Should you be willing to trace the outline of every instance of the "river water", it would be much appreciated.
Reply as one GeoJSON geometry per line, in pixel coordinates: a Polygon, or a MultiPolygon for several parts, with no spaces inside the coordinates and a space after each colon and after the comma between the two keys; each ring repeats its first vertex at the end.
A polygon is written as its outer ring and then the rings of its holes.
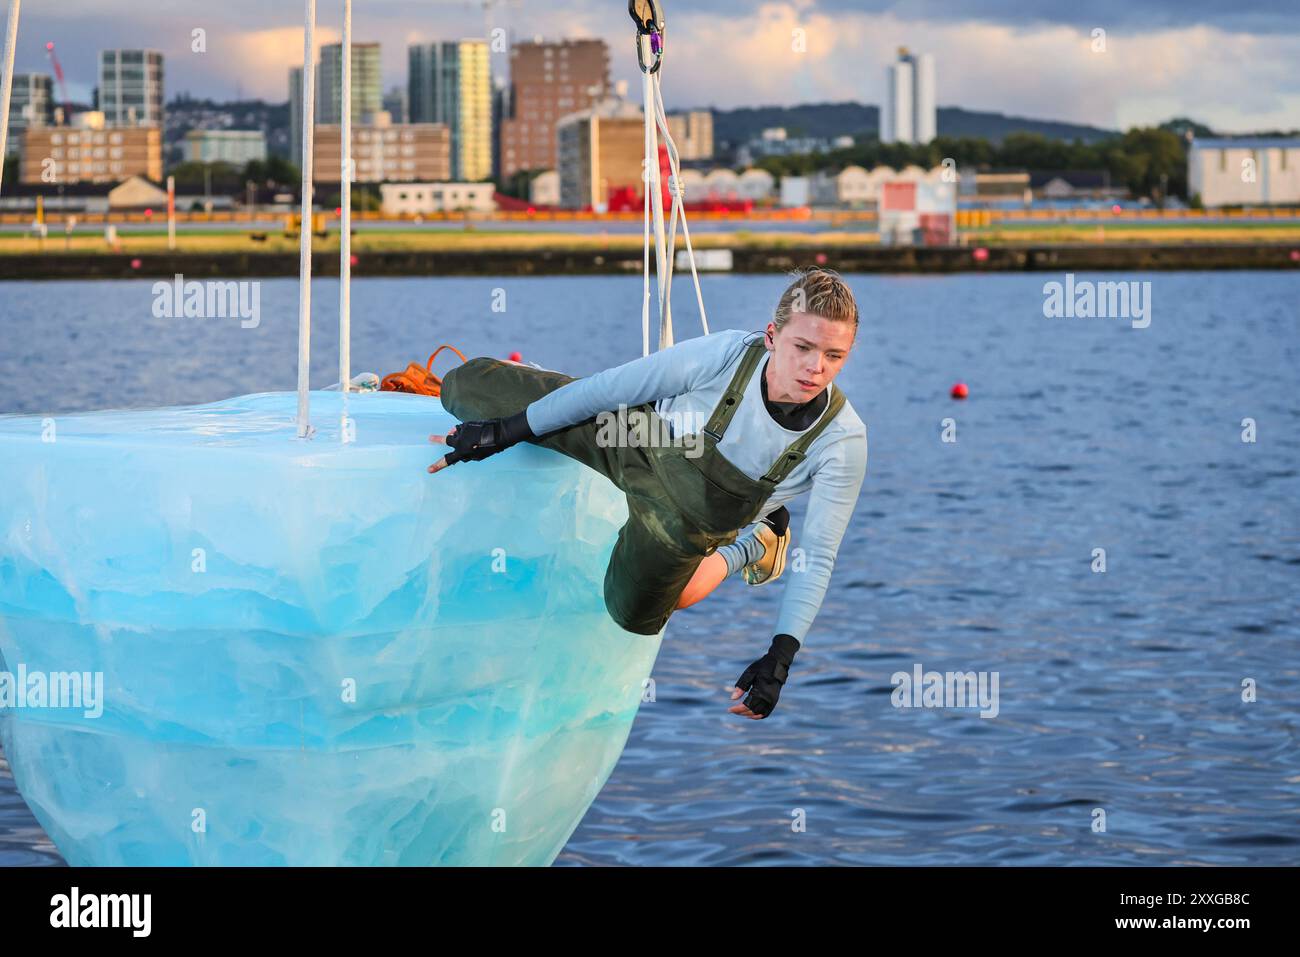
{"type": "MultiPolygon", "coordinates": [[[[670,622],[654,673],[657,700],[643,705],[621,761],[556,864],[1291,864],[1300,856],[1300,386],[1300,282],[1293,273],[1078,275],[1077,282],[1145,280],[1150,324],[1126,318],[1044,318],[1046,274],[923,277],[849,276],[863,312],[859,336],[839,383],[870,430],[869,472],[826,599],[773,718],[758,723],[729,715],[727,687],[768,645],[783,587],[747,588],[738,576],[670,622]],[[996,675],[997,710],[894,706],[892,675],[916,670],[996,675]],[[964,403],[948,397],[957,380],[971,388],[964,403]]],[[[185,404],[296,386],[297,282],[269,279],[258,284],[258,321],[154,318],[152,282],[0,283],[0,413],[185,404]]],[[[449,341],[470,356],[520,353],[543,366],[582,376],[641,355],[640,278],[364,279],[352,284],[353,371],[395,372],[449,341]]],[[[762,329],[786,280],[780,276],[706,276],[711,328],[762,329]]],[[[59,863],[0,763],[0,865],[59,863]]],[[[335,381],[337,282],[314,284],[313,387],[335,381]]],[[[687,273],[677,277],[677,337],[701,331],[687,273]]],[[[804,502],[791,507],[796,548],[804,502]]]]}

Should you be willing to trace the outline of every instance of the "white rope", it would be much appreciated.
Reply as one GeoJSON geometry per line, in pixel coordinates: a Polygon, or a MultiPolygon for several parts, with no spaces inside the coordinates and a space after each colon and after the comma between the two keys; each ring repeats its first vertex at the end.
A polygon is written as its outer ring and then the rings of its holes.
{"type": "Polygon", "coordinates": [[[3,72],[0,76],[0,186],[2,186],[3,169],[9,120],[14,58],[17,39],[17,32],[20,9],[20,0],[11,0],[9,10],[5,38],[3,72]]]}
{"type": "Polygon", "coordinates": [[[351,169],[352,37],[351,32],[352,0],[344,0],[343,44],[341,153],[342,163],[340,267],[339,372],[341,389],[345,396],[343,416],[346,420],[346,396],[350,387],[350,286],[351,248],[350,239],[351,169]]]}
{"type": "MultiPolygon", "coordinates": [[[[644,231],[643,254],[643,308],[642,312],[643,340],[643,356],[649,355],[649,331],[650,285],[649,274],[651,221],[650,206],[650,126],[647,121],[643,134],[643,150],[644,154],[642,175],[644,200],[643,207],[644,231]]],[[[651,95],[648,75],[643,73],[643,93],[648,100],[651,95]]]]}
{"type": "MultiPolygon", "coordinates": [[[[677,217],[681,211],[678,199],[678,191],[675,187],[676,178],[673,174],[673,155],[676,149],[666,125],[658,127],[658,117],[662,114],[662,97],[657,73],[654,78],[652,102],[653,110],[646,109],[646,123],[653,123],[663,132],[670,163],[670,190],[673,195],[671,209],[671,218],[666,246],[666,268],[661,272],[660,277],[664,291],[664,299],[671,304],[671,289],[672,277],[675,266],[675,245],[677,217]]],[[[655,156],[656,169],[658,169],[658,151],[656,147],[655,156]]],[[[656,192],[656,196],[662,196],[662,188],[656,192]]]]}
{"type": "MultiPolygon", "coordinates": [[[[669,347],[673,344],[670,307],[665,295],[665,257],[663,212],[661,199],[662,187],[658,158],[657,130],[653,121],[653,98],[656,94],[653,79],[649,74],[643,74],[643,85],[645,97],[645,113],[647,130],[646,157],[650,178],[647,188],[653,191],[650,205],[654,219],[657,286],[659,294],[660,320],[659,350],[669,347]]],[[[650,36],[642,34],[638,41],[643,45],[646,62],[651,61],[650,36]]]]}
{"type": "Polygon", "coordinates": [[[310,435],[309,414],[311,242],[312,218],[312,160],[314,121],[314,32],[316,15],[315,0],[306,0],[302,86],[302,188],[300,234],[300,296],[299,323],[297,436],[304,439],[310,435]]]}
{"type": "MultiPolygon", "coordinates": [[[[669,130],[660,86],[661,69],[654,74],[643,72],[645,174],[643,178],[644,189],[643,298],[643,355],[649,355],[649,256],[651,225],[651,195],[654,197],[653,212],[660,323],[659,349],[671,346],[674,341],[671,310],[671,291],[675,260],[677,224],[680,217],[704,333],[708,335],[708,325],[693,247],[684,206],[684,185],[681,180],[679,153],[669,130]],[[658,152],[658,135],[661,131],[669,160],[672,201],[669,231],[666,238],[662,202],[662,181],[658,152]]],[[[650,37],[641,34],[643,59],[650,63],[650,37]]]]}
{"type": "Polygon", "coordinates": [[[686,243],[704,336],[709,334],[706,312],[692,243],[689,232],[688,220],[685,208],[685,185],[682,181],[679,154],[670,132],[663,104],[662,94],[659,85],[660,77],[657,73],[655,77],[656,95],[655,101],[658,121],[663,132],[668,151],[671,176],[675,186],[673,193],[674,197],[670,255],[670,273],[669,282],[671,286],[671,271],[675,263],[675,255],[671,255],[675,245],[677,215],[680,210],[683,233],[686,243]]]}

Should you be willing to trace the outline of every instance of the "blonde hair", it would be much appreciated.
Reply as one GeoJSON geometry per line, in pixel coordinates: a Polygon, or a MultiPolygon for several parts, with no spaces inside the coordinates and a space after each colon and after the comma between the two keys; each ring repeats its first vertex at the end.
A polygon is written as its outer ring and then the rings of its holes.
{"type": "Polygon", "coordinates": [[[818,267],[810,267],[792,272],[795,279],[782,295],[775,310],[773,322],[779,333],[793,313],[809,313],[834,321],[852,322],[855,337],[859,318],[858,308],[851,290],[835,270],[818,267]]]}

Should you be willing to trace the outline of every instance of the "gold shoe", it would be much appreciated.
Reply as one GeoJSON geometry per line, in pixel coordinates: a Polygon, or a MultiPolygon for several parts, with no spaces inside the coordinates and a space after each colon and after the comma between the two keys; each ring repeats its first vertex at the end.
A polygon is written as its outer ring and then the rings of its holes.
{"type": "Polygon", "coordinates": [[[760,559],[742,568],[742,573],[747,584],[757,586],[769,583],[780,577],[784,570],[790,534],[788,527],[780,537],[766,522],[759,522],[756,531],[757,538],[764,546],[765,551],[760,559]]]}

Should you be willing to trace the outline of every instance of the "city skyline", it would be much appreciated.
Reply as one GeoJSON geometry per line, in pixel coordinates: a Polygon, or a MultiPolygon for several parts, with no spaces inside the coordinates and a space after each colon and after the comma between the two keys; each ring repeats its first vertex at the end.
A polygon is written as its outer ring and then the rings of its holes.
{"type": "MultiPolygon", "coordinates": [[[[1122,129],[1186,115],[1226,133],[1300,127],[1300,28],[1292,18],[1253,0],[1225,10],[1163,2],[1135,10],[1107,0],[1084,14],[1066,4],[1050,4],[1029,14],[999,2],[969,3],[758,3],[724,0],[706,12],[677,7],[670,11],[664,96],[670,110],[853,101],[879,105],[885,101],[885,68],[900,45],[927,51],[941,64],[936,104],[1122,129]]],[[[178,3],[142,24],[125,0],[71,0],[54,8],[25,8],[15,72],[49,73],[44,44],[53,39],[68,76],[69,94],[74,101],[89,101],[99,50],[116,47],[158,49],[166,57],[168,97],[181,93],[224,101],[238,96],[284,101],[286,68],[302,60],[302,30],[299,7],[271,9],[242,0],[216,10],[197,3],[178,3]],[[205,29],[206,53],[191,53],[191,30],[205,29]]],[[[404,84],[408,44],[487,37],[483,13],[476,5],[377,1],[354,8],[354,36],[387,48],[381,67],[383,88],[404,84]]],[[[566,5],[564,37],[605,39],[611,49],[611,79],[638,85],[625,4],[579,2],[566,5]]],[[[543,9],[522,5],[491,8],[518,40],[561,38],[543,9]]],[[[338,10],[320,5],[317,32],[320,46],[339,40],[338,10]]],[[[498,71],[505,60],[498,50],[492,64],[498,71]]]]}

